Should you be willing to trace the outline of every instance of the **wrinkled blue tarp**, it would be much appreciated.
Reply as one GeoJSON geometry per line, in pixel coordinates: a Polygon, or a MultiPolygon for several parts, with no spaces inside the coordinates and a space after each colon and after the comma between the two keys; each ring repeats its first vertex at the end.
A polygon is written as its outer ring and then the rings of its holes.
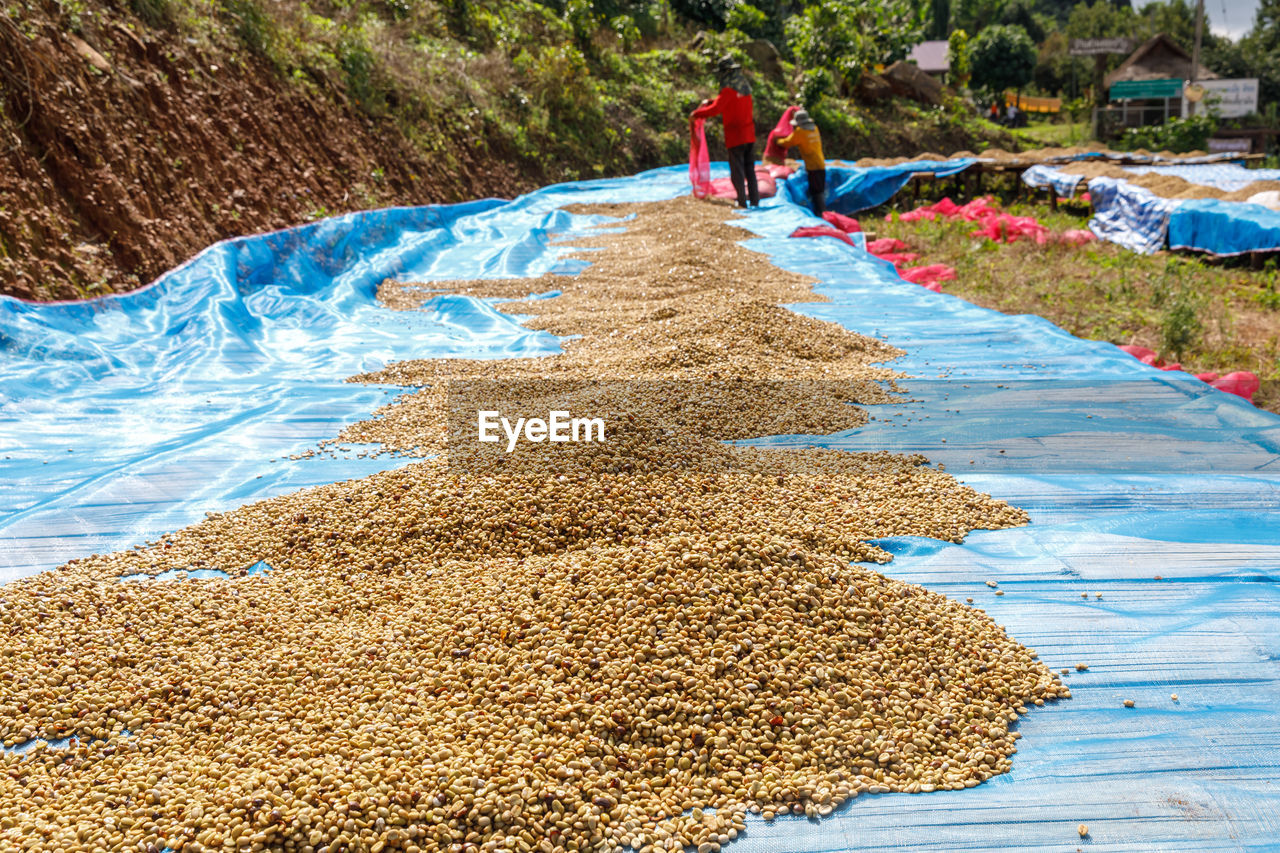
{"type": "Polygon", "coordinates": [[[1192,199],[1181,202],[1171,214],[1167,238],[1171,248],[1196,250],[1222,256],[1238,255],[1254,251],[1272,251],[1280,249],[1280,211],[1274,211],[1260,205],[1211,199],[1192,199]]]}
{"type": "MultiPolygon", "coordinates": [[[[909,352],[896,366],[920,378],[907,383],[913,402],[873,409],[876,419],[860,429],[825,437],[780,437],[764,443],[923,451],[965,482],[1028,509],[1033,523],[1022,529],[972,533],[962,545],[909,538],[883,542],[898,557],[882,571],[981,606],[1054,669],[1067,668],[1073,698],[1024,717],[1013,771],[965,792],[859,797],[826,820],[753,821],[728,851],[775,853],[794,851],[1161,850],[1276,850],[1280,822],[1280,419],[1184,375],[1150,369],[1108,344],[1078,340],[1038,317],[1001,315],[899,280],[890,266],[837,240],[793,240],[785,235],[814,218],[782,197],[738,221],[756,236],[744,243],[785,269],[815,277],[828,301],[794,308],[888,340],[909,352]],[[1007,595],[997,598],[986,580],[997,581],[1007,595]]],[[[103,539],[77,539],[84,517],[99,527],[113,514],[125,529],[147,529],[153,506],[132,503],[138,462],[113,455],[120,414],[77,402],[83,392],[127,409],[151,393],[205,392],[175,354],[166,373],[135,380],[123,355],[130,340],[157,347],[159,328],[180,328],[192,314],[226,317],[226,337],[186,341],[186,357],[217,375],[235,378],[215,349],[238,353],[239,302],[264,284],[242,286],[235,265],[209,270],[209,299],[171,303],[162,287],[138,321],[120,309],[105,311],[99,333],[114,325],[113,353],[71,396],[56,392],[18,402],[70,413],[79,440],[93,445],[98,491],[60,492],[70,469],[52,477],[38,461],[58,448],[41,434],[0,424],[21,462],[6,462],[5,481],[25,501],[50,502],[48,536],[83,552],[103,539]],[[113,438],[99,443],[89,432],[101,428],[113,438]]],[[[455,220],[434,250],[399,268],[399,275],[434,280],[508,274],[529,275],[556,267],[561,249],[545,233],[598,220],[565,218],[556,208],[573,202],[660,199],[688,191],[681,166],[620,180],[556,186],[455,220]]],[[[285,413],[296,407],[291,384],[313,382],[318,416],[329,416],[338,379],[369,364],[353,327],[346,345],[329,344],[324,335],[367,321],[385,356],[468,354],[464,330],[498,322],[477,305],[439,325],[435,314],[384,315],[361,284],[337,324],[318,335],[299,323],[291,353],[325,352],[273,388],[285,413]],[[391,333],[402,322],[405,345],[391,333]]],[[[259,319],[268,328],[291,316],[293,300],[329,300],[344,276],[371,281],[378,275],[355,272],[374,253],[389,259],[418,238],[391,226],[368,255],[355,256],[330,280],[328,262],[317,262],[297,288],[281,288],[259,319]]],[[[323,473],[351,476],[345,462],[267,463],[279,445],[255,434],[241,446],[228,439],[223,463],[249,475],[320,464],[323,473]]],[[[164,468],[165,499],[204,509],[206,467],[188,472],[179,464],[164,468]]],[[[476,335],[477,353],[541,351],[510,328],[476,335]]],[[[173,415],[200,448],[208,421],[196,396],[173,415]]],[[[35,387],[20,352],[0,361],[0,383],[35,387]]],[[[69,330],[48,321],[48,369],[59,370],[56,353],[73,346],[69,330]]],[[[298,448],[337,430],[333,421],[311,423],[288,447],[298,448]]],[[[261,496],[214,490],[216,509],[261,496]]],[[[188,451],[176,424],[168,452],[180,457],[188,451]]],[[[146,459],[147,435],[134,436],[136,457],[146,459]]],[[[363,414],[348,400],[338,422],[363,414]]],[[[271,353],[247,346],[247,363],[271,353]]],[[[283,477],[278,492],[300,478],[283,477]]]]}
{"type": "MultiPolygon", "coordinates": [[[[947,177],[966,170],[977,161],[971,157],[943,161],[915,161],[894,166],[860,168],[829,164],[826,170],[827,208],[841,214],[851,214],[883,204],[893,197],[910,179],[912,174],[931,171],[936,177],[947,177]]],[[[808,207],[808,178],[802,167],[782,182],[779,193],[793,204],[808,207]]]]}
{"type": "MultiPolygon", "coordinates": [[[[414,314],[389,311],[375,303],[376,285],[386,277],[420,281],[469,277],[522,277],[581,269],[550,237],[598,220],[568,215],[543,196],[515,202],[488,200],[455,205],[356,213],[297,228],[221,242],[139,292],[76,303],[36,305],[0,296],[0,582],[94,552],[125,548],[247,501],[374,472],[403,462],[365,457],[361,451],[291,460],[389,400],[396,390],[343,382],[347,377],[409,357],[491,357],[558,353],[555,337],[527,329],[482,301],[455,295],[441,296],[414,314]]],[[[622,200],[636,183],[583,184],[576,198],[622,200]]],[[[687,191],[687,182],[669,174],[664,185],[671,196],[687,191]]],[[[642,186],[646,198],[657,192],[652,180],[642,186]]]]}
{"type": "Polygon", "coordinates": [[[1159,197],[1144,188],[1135,186],[1125,181],[1102,177],[1090,179],[1088,186],[1094,213],[1089,223],[1090,230],[1101,239],[1108,240],[1138,253],[1151,254],[1163,248],[1167,241],[1170,216],[1180,202],[1159,197]]]}
{"type": "MultiPolygon", "coordinates": [[[[1209,199],[1165,199],[1123,180],[1100,177],[1086,181],[1096,215],[1090,222],[1090,228],[1099,237],[1143,253],[1150,253],[1164,248],[1189,249],[1224,256],[1238,255],[1254,251],[1280,251],[1280,213],[1258,205],[1209,199]]],[[[1233,165],[1181,165],[1154,167],[1133,167],[1128,170],[1136,173],[1153,172],[1180,176],[1207,185],[1222,185],[1222,189],[1239,189],[1242,174],[1251,177],[1246,181],[1274,179],[1280,170],[1252,170],[1233,165]]],[[[1039,188],[1050,187],[1061,196],[1073,196],[1085,180],[1083,176],[1068,174],[1050,166],[1036,165],[1025,170],[1021,179],[1028,185],[1039,188]]]]}
{"type": "Polygon", "coordinates": [[[1059,196],[1070,197],[1075,194],[1081,183],[1085,181],[1085,176],[1067,173],[1048,165],[1036,164],[1026,169],[1021,176],[1023,182],[1029,186],[1036,188],[1052,187],[1059,196]]]}

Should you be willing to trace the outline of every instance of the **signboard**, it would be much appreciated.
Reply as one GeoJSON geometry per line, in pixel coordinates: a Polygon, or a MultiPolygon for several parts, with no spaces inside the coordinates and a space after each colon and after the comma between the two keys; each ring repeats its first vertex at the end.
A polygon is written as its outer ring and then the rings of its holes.
{"type": "Polygon", "coordinates": [[[1252,141],[1248,138],[1210,138],[1208,141],[1208,151],[1211,153],[1223,153],[1228,152],[1251,153],[1252,141]]]}
{"type": "Polygon", "coordinates": [[[1182,95],[1184,81],[1179,78],[1166,78],[1150,80],[1122,81],[1112,85],[1110,89],[1110,100],[1151,99],[1176,98],[1182,95]]]}
{"type": "MultiPolygon", "coordinates": [[[[1209,114],[1216,113],[1219,117],[1226,118],[1238,117],[1257,112],[1259,93],[1259,84],[1257,78],[1224,80],[1201,80],[1191,85],[1202,88],[1203,92],[1196,108],[1196,114],[1209,114]]],[[[1183,115],[1189,115],[1188,100],[1184,92],[1182,107],[1183,115]]]]}
{"type": "Polygon", "coordinates": [[[1128,54],[1132,49],[1131,39],[1121,38],[1097,38],[1071,39],[1069,43],[1069,54],[1073,56],[1111,54],[1128,54]]]}

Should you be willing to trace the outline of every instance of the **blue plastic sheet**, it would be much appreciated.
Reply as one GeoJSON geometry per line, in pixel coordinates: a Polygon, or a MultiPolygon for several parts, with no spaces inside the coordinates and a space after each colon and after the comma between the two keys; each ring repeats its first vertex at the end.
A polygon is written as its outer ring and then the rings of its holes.
{"type": "Polygon", "coordinates": [[[1089,223],[1090,230],[1098,237],[1118,244],[1138,253],[1150,254],[1163,249],[1167,241],[1170,216],[1180,202],[1159,197],[1144,188],[1137,187],[1125,181],[1102,177],[1090,179],[1088,187],[1095,213],[1089,223]]]}
{"type": "MultiPolygon", "coordinates": [[[[393,312],[375,303],[376,285],[386,277],[417,281],[479,277],[520,277],[579,270],[583,262],[564,258],[569,249],[551,245],[551,234],[600,221],[557,211],[560,196],[532,196],[512,203],[490,200],[457,205],[357,213],[290,230],[220,242],[142,291],[87,302],[38,305],[0,296],[0,582],[55,566],[77,556],[125,548],[243,503],[312,485],[361,476],[403,463],[391,457],[370,458],[366,449],[294,459],[389,400],[397,389],[345,383],[346,377],[406,358],[460,356],[481,358],[558,353],[556,337],[524,328],[484,302],[458,295],[439,296],[421,312],[393,312]]],[[[665,172],[661,181],[586,184],[576,191],[579,201],[619,201],[642,185],[645,198],[687,192],[688,182],[665,172]]]]}
{"type": "MultiPolygon", "coordinates": [[[[883,204],[892,198],[910,179],[913,173],[931,172],[937,177],[947,177],[966,170],[977,161],[971,157],[943,161],[915,161],[894,166],[862,168],[829,164],[826,170],[827,208],[841,214],[851,214],[883,204]]],[[[793,204],[809,207],[806,171],[802,167],[783,182],[780,194],[793,204]]]]}
{"type": "Polygon", "coordinates": [[[1026,169],[1021,176],[1023,182],[1029,186],[1040,189],[1051,188],[1060,196],[1072,197],[1085,179],[1083,175],[1066,173],[1048,165],[1036,164],[1026,169]]]}
{"type": "Polygon", "coordinates": [[[1169,221],[1168,238],[1170,248],[1195,250],[1222,256],[1238,255],[1254,251],[1280,251],[1280,212],[1259,205],[1210,199],[1183,200],[1172,213],[1169,221]]]}
{"type": "MultiPolygon", "coordinates": [[[[816,223],[808,212],[779,196],[738,222],[757,236],[744,243],[784,269],[812,276],[829,301],[792,307],[889,340],[909,352],[895,366],[919,378],[906,382],[911,402],[874,408],[875,420],[856,430],[825,437],[782,436],[761,443],[923,451],[969,484],[1028,509],[1032,524],[1019,529],[973,533],[960,545],[910,538],[882,542],[897,558],[880,570],[982,607],[1055,670],[1066,667],[1074,697],[1025,716],[1012,772],[961,792],[861,796],[821,822],[792,817],[767,824],[757,818],[729,849],[750,853],[797,851],[1156,850],[1276,850],[1280,823],[1280,465],[1280,419],[1182,374],[1159,372],[1104,343],[1078,340],[1038,317],[1000,315],[899,280],[890,266],[840,241],[787,239],[796,226],[816,223]],[[986,580],[997,581],[1007,595],[997,598],[986,580]]],[[[683,166],[620,180],[550,187],[509,204],[460,214],[413,263],[394,264],[399,248],[428,238],[392,228],[339,269],[318,261],[296,286],[271,295],[272,309],[256,315],[268,328],[291,316],[293,300],[329,302],[340,279],[373,282],[382,272],[359,272],[375,253],[404,278],[442,279],[536,273],[557,267],[562,250],[546,233],[595,221],[555,212],[572,202],[664,199],[688,191],[683,166]]],[[[326,342],[343,322],[288,350],[303,366],[271,391],[289,396],[291,383],[310,384],[326,417],[345,374],[405,355],[554,351],[554,341],[525,340],[476,303],[422,316],[381,314],[364,282],[354,312],[380,342],[374,347],[326,342]],[[328,353],[307,362],[311,347],[328,353]]],[[[118,407],[142,403],[174,381],[205,392],[176,355],[166,371],[136,382],[126,361],[131,334],[138,340],[244,302],[237,264],[220,264],[208,301],[173,301],[165,291],[149,292],[145,323],[114,307],[89,318],[99,330],[119,326],[106,356],[76,388],[99,400],[119,386],[118,407]]],[[[131,506],[133,462],[112,457],[114,437],[94,450],[115,465],[89,460],[103,494],[88,502],[74,489],[44,516],[73,551],[98,540],[77,539],[77,519],[118,511],[133,529],[147,529],[151,508],[131,506]]],[[[37,462],[59,448],[38,431],[17,429],[4,421],[6,445],[32,458],[6,468],[7,500],[52,501],[63,486],[37,462]]],[[[7,349],[0,382],[29,389],[23,407],[64,408],[82,424],[78,440],[97,422],[72,393],[40,392],[32,365],[7,349]]],[[[241,352],[237,334],[224,338],[192,337],[186,354],[205,370],[222,369],[216,349],[241,352]]],[[[258,436],[238,447],[228,438],[224,463],[271,473],[263,452],[276,447],[258,436]]],[[[347,399],[338,418],[300,428],[291,448],[331,433],[360,407],[347,399]]],[[[43,355],[53,373],[72,343],[51,320],[43,355]]],[[[221,509],[262,495],[219,486],[208,501],[221,509]]],[[[183,417],[197,446],[207,424],[194,399],[183,417]]],[[[314,475],[353,476],[349,460],[322,462],[314,475]]],[[[329,251],[306,238],[296,250],[322,260],[329,251]]],[[[199,476],[176,479],[168,487],[199,492],[199,476]]],[[[261,422],[244,415],[225,432],[233,435],[261,422]]],[[[62,309],[26,308],[29,323],[62,309]]],[[[278,481],[278,492],[305,478],[297,474],[278,481]]],[[[182,434],[176,434],[170,453],[186,453],[182,434]]],[[[203,508],[204,495],[172,499],[203,508]]],[[[138,457],[146,457],[146,435],[136,437],[138,457]]],[[[299,398],[285,396],[280,411],[292,411],[299,398]]],[[[341,241],[354,247],[361,240],[354,229],[341,241]]],[[[261,347],[246,362],[273,357],[261,347]]]]}
{"type": "MultiPolygon", "coordinates": [[[[1086,181],[1095,213],[1089,227],[1099,237],[1142,253],[1152,253],[1165,247],[1194,250],[1225,257],[1256,251],[1280,251],[1280,213],[1259,205],[1210,199],[1164,199],[1143,188],[1113,178],[1097,177],[1086,181]]],[[[1275,179],[1280,170],[1251,170],[1235,165],[1182,165],[1128,168],[1134,173],[1174,174],[1197,183],[1235,190],[1254,180],[1275,179]]],[[[1060,196],[1073,196],[1085,177],[1066,173],[1050,166],[1036,164],[1023,172],[1022,180],[1031,187],[1052,187],[1060,196]]]]}

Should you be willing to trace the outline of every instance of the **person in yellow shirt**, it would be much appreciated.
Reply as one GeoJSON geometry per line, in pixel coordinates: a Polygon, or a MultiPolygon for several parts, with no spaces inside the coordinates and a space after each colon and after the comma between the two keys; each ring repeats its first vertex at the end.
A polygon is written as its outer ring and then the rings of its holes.
{"type": "Polygon", "coordinates": [[[800,109],[792,116],[791,123],[794,131],[789,135],[777,140],[777,145],[784,150],[794,146],[799,148],[803,160],[808,181],[809,196],[814,214],[821,217],[825,210],[825,161],[822,149],[820,134],[815,123],[806,110],[800,109]]]}

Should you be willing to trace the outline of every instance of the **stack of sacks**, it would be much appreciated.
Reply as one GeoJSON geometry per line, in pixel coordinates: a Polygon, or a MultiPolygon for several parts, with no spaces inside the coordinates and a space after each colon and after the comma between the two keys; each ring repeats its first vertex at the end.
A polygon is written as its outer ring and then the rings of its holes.
{"type": "MultiPolygon", "coordinates": [[[[1247,371],[1237,371],[1223,375],[1213,372],[1196,374],[1197,378],[1216,389],[1239,396],[1251,402],[1254,395],[1260,387],[1260,381],[1256,375],[1247,371]]],[[[1119,348],[1144,363],[1165,371],[1182,370],[1180,363],[1165,363],[1155,351],[1145,347],[1134,345],[1120,345],[1119,348]]]]}
{"type": "Polygon", "coordinates": [[[1198,377],[1219,390],[1236,395],[1253,402],[1253,396],[1260,387],[1260,380],[1254,373],[1246,371],[1236,371],[1220,376],[1215,373],[1198,374],[1198,377]]]}
{"type": "Polygon", "coordinates": [[[1165,371],[1182,370],[1181,364],[1177,362],[1167,363],[1162,360],[1155,351],[1148,348],[1136,345],[1120,345],[1119,348],[1145,364],[1152,366],[1165,371]]]}
{"type": "Polygon", "coordinates": [[[1038,222],[1034,217],[1026,216],[1021,217],[1000,213],[981,220],[984,226],[970,233],[972,237],[986,237],[998,243],[1003,242],[1013,243],[1025,237],[1033,239],[1037,244],[1045,244],[1051,240],[1050,229],[1038,222]]]}

